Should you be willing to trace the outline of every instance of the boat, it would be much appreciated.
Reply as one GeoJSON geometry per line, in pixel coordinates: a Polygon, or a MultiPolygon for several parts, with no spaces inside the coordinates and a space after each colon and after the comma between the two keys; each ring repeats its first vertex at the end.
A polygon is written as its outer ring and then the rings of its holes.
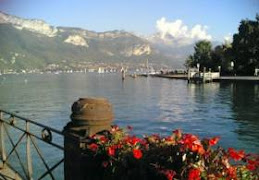
{"type": "Polygon", "coordinates": [[[100,73],[104,73],[104,71],[105,73],[104,68],[99,67],[98,70],[99,75],[100,73]]]}

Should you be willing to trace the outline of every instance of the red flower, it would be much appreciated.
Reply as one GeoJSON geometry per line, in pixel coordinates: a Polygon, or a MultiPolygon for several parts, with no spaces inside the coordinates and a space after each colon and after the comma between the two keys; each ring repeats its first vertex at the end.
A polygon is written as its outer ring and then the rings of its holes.
{"type": "Polygon", "coordinates": [[[159,170],[159,172],[165,175],[167,179],[168,180],[173,180],[173,178],[176,174],[176,172],[172,170],[159,170]]]}
{"type": "Polygon", "coordinates": [[[89,145],[89,149],[93,151],[94,152],[96,152],[98,148],[98,145],[94,143],[93,143],[89,145]]]}
{"type": "Polygon", "coordinates": [[[212,146],[216,145],[218,142],[220,138],[219,137],[215,137],[209,140],[209,145],[212,146]]]}
{"type": "Polygon", "coordinates": [[[139,159],[141,158],[143,154],[142,154],[141,150],[137,149],[133,149],[133,154],[134,158],[139,159]]]}
{"type": "Polygon", "coordinates": [[[99,138],[102,143],[105,143],[109,140],[104,136],[102,136],[99,138]]]}
{"type": "Polygon", "coordinates": [[[200,180],[201,179],[200,174],[201,176],[201,173],[199,169],[191,169],[189,172],[188,176],[188,180],[200,180]]]}
{"type": "Polygon", "coordinates": [[[130,144],[134,146],[135,144],[136,146],[136,144],[141,142],[141,139],[134,136],[132,137],[129,136],[125,138],[125,142],[130,144]]]}
{"type": "Polygon", "coordinates": [[[108,162],[107,161],[103,161],[102,164],[102,165],[105,169],[108,165],[108,162]]]}
{"type": "Polygon", "coordinates": [[[108,148],[108,155],[110,156],[114,156],[115,154],[115,146],[111,146],[109,147],[108,148]]]}
{"type": "Polygon", "coordinates": [[[198,152],[200,154],[204,154],[205,152],[205,151],[200,141],[197,136],[189,134],[185,134],[183,138],[180,143],[181,143],[185,146],[184,147],[189,149],[194,152],[198,152]]]}
{"type": "Polygon", "coordinates": [[[227,172],[229,180],[230,179],[236,179],[236,168],[234,167],[229,167],[228,169],[227,167],[227,172]]]}
{"type": "Polygon", "coordinates": [[[191,146],[191,150],[195,152],[197,152],[202,155],[206,152],[205,151],[202,145],[200,144],[194,144],[191,146]]]}
{"type": "Polygon", "coordinates": [[[229,155],[233,160],[237,161],[242,160],[245,156],[245,154],[243,150],[237,151],[236,152],[233,148],[229,148],[228,151],[229,155]]]}
{"type": "Polygon", "coordinates": [[[248,164],[246,165],[247,169],[251,170],[252,171],[256,169],[259,164],[256,160],[248,160],[248,164]]]}

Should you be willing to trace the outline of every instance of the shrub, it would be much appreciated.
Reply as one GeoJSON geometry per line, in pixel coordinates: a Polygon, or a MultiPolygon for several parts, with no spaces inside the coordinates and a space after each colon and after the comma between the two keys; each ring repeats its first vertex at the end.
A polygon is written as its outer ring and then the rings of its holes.
{"type": "Polygon", "coordinates": [[[119,179],[128,180],[133,179],[150,180],[154,179],[181,180],[202,180],[200,179],[209,180],[234,180],[238,179],[243,180],[258,180],[259,159],[258,155],[246,154],[243,150],[238,151],[232,148],[226,150],[221,147],[215,147],[219,140],[219,137],[207,138],[201,140],[196,136],[192,134],[185,134],[180,130],[173,131],[171,135],[167,137],[161,137],[156,134],[140,138],[128,133],[132,128],[128,127],[125,131],[117,126],[113,126],[111,130],[101,132],[89,138],[87,147],[84,152],[84,160],[87,165],[86,176],[91,179],[111,179],[115,180],[119,179]]]}

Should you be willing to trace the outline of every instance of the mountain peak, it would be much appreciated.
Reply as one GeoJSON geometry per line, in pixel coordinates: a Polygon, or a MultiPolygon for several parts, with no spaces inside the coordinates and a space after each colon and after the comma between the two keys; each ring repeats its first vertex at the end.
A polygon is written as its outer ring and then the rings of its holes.
{"type": "Polygon", "coordinates": [[[46,23],[45,21],[37,19],[25,19],[10,15],[7,14],[0,11],[0,24],[10,24],[12,25],[16,28],[20,30],[25,29],[34,32],[38,33],[51,37],[56,36],[56,34],[58,30],[55,28],[46,23]]]}

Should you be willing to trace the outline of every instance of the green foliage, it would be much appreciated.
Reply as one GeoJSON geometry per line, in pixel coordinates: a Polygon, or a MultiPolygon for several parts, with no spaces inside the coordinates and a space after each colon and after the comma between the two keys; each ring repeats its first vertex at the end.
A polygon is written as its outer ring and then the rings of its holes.
{"type": "Polygon", "coordinates": [[[200,69],[203,69],[203,67],[210,68],[211,68],[211,64],[212,60],[211,55],[211,49],[212,47],[211,42],[204,40],[200,41],[198,41],[195,45],[194,49],[195,51],[193,55],[191,55],[187,58],[186,65],[188,65],[190,67],[196,67],[196,66],[199,62],[200,66],[200,69]]]}
{"type": "Polygon", "coordinates": [[[229,74],[234,72],[240,75],[254,75],[255,68],[259,68],[259,15],[257,15],[255,20],[242,20],[238,29],[238,33],[233,35],[233,41],[231,45],[225,44],[215,47],[212,51],[211,47],[211,43],[207,41],[200,41],[196,43],[194,48],[195,50],[194,54],[189,56],[186,60],[185,66],[190,67],[196,67],[197,63],[201,64],[200,65],[200,70],[204,67],[210,68],[215,71],[217,71],[219,66],[221,66],[221,70],[222,74],[229,74]],[[234,64],[233,70],[230,64],[232,60],[234,64]]]}
{"type": "Polygon", "coordinates": [[[255,68],[259,68],[259,15],[256,15],[256,20],[242,20],[238,29],[238,33],[233,35],[232,52],[234,57],[235,67],[237,73],[245,75],[253,75],[254,71],[255,68]]]}

